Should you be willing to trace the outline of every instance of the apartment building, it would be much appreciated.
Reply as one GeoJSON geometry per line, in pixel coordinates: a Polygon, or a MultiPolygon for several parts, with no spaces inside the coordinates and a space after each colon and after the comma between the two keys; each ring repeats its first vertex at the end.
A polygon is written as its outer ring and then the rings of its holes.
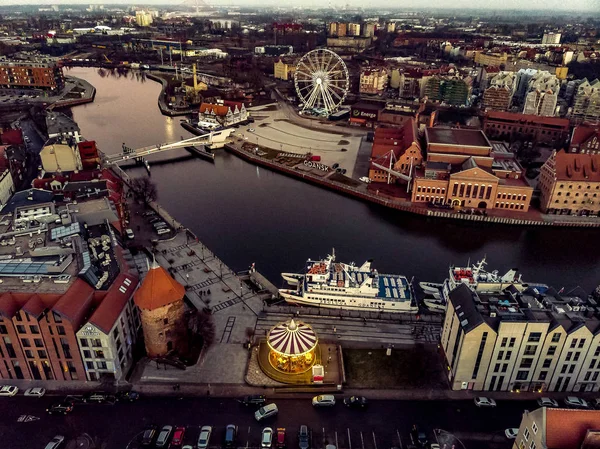
{"type": "Polygon", "coordinates": [[[516,89],[516,75],[512,72],[508,72],[502,71],[492,77],[489,83],[489,87],[484,91],[483,102],[483,108],[491,110],[507,111],[511,105],[513,96],[516,89]]]}
{"type": "Polygon", "coordinates": [[[62,68],[53,62],[30,62],[0,61],[0,88],[32,88],[45,89],[55,91],[62,89],[64,86],[64,78],[62,68]]]}
{"type": "Polygon", "coordinates": [[[467,104],[471,93],[472,85],[472,80],[470,77],[462,78],[455,76],[445,76],[435,75],[424,81],[424,95],[431,101],[437,101],[451,105],[458,106],[467,104]]]}
{"type": "Polygon", "coordinates": [[[592,410],[575,410],[563,408],[557,409],[543,407],[532,411],[524,411],[517,436],[511,449],[579,449],[584,448],[589,449],[597,447],[600,436],[600,411],[592,410]]]}
{"type": "Polygon", "coordinates": [[[389,75],[387,69],[383,67],[373,68],[370,67],[361,69],[359,91],[363,94],[367,94],[382,95],[388,84],[389,75]]]}
{"type": "Polygon", "coordinates": [[[524,104],[523,113],[529,115],[552,116],[556,116],[556,107],[558,99],[558,92],[560,88],[560,82],[555,75],[549,73],[550,72],[538,72],[529,80],[527,92],[524,99],[524,104]]]}
{"type": "Polygon", "coordinates": [[[519,139],[523,141],[530,141],[536,144],[547,144],[559,149],[566,143],[570,133],[570,123],[568,119],[556,117],[545,117],[534,115],[496,111],[488,111],[485,116],[483,125],[483,129],[485,133],[490,139],[508,141],[519,139]]]}
{"type": "Polygon", "coordinates": [[[596,302],[578,288],[566,294],[544,286],[531,287],[521,292],[513,286],[506,288],[502,294],[488,295],[475,293],[464,284],[451,291],[443,327],[441,341],[448,369],[448,377],[453,390],[465,389],[479,391],[561,391],[599,391],[600,357],[600,322],[595,313],[596,302]]]}
{"type": "Polygon", "coordinates": [[[293,79],[296,67],[296,65],[291,61],[287,61],[280,59],[274,63],[274,77],[281,80],[288,81],[293,79]]]}
{"type": "Polygon", "coordinates": [[[543,212],[552,214],[589,216],[600,215],[600,155],[583,153],[567,153],[561,150],[553,152],[541,168],[538,186],[540,193],[540,205],[543,212]]]}
{"type": "Polygon", "coordinates": [[[591,82],[584,78],[578,85],[573,97],[573,105],[571,115],[574,120],[580,122],[585,121],[597,123],[600,118],[600,80],[596,79],[591,82]]]}
{"type": "Polygon", "coordinates": [[[584,123],[574,127],[573,132],[569,146],[569,152],[576,152],[592,154],[600,154],[600,124],[594,125],[584,123]]]}

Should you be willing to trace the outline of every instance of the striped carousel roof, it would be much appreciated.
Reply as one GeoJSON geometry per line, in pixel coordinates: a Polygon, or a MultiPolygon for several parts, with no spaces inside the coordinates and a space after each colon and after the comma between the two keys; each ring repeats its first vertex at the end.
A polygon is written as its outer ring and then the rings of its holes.
{"type": "Polygon", "coordinates": [[[271,349],[284,355],[291,356],[303,354],[315,348],[318,340],[316,334],[310,326],[302,322],[295,322],[292,318],[289,322],[280,323],[270,330],[267,340],[268,344],[271,349]]]}

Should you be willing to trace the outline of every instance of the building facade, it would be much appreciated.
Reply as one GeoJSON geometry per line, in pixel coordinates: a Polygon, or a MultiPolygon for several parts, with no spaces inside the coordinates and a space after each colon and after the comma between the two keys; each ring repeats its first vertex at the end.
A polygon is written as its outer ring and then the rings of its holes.
{"type": "Polygon", "coordinates": [[[505,52],[501,53],[483,52],[475,52],[474,57],[474,62],[479,65],[484,66],[498,66],[505,65],[507,62],[508,56],[505,52]]]}
{"type": "Polygon", "coordinates": [[[556,116],[556,107],[558,100],[558,92],[560,88],[560,82],[556,76],[544,71],[539,71],[529,80],[528,89],[524,99],[524,104],[523,113],[527,115],[556,116]]]}
{"type": "Polygon", "coordinates": [[[247,120],[249,115],[243,103],[233,102],[227,102],[227,104],[220,104],[202,103],[199,110],[198,119],[198,123],[199,127],[211,130],[212,129],[224,128],[247,120]]]}
{"type": "Polygon", "coordinates": [[[578,85],[575,95],[574,93],[573,105],[571,115],[573,119],[579,122],[585,121],[597,123],[600,118],[600,80],[596,79],[590,83],[586,78],[578,85]]]}
{"type": "Polygon", "coordinates": [[[520,292],[514,285],[506,289],[500,294],[488,295],[475,293],[463,284],[449,293],[450,298],[443,326],[441,342],[445,355],[452,390],[501,391],[561,391],[596,391],[600,389],[599,374],[600,346],[599,321],[594,314],[584,314],[591,304],[587,294],[577,290],[564,294],[547,287],[529,288],[520,292]]]}
{"type": "Polygon", "coordinates": [[[509,110],[516,87],[516,75],[512,72],[508,72],[502,71],[492,77],[489,82],[489,87],[484,91],[483,102],[484,109],[504,111],[509,110]]]}
{"type": "Polygon", "coordinates": [[[472,81],[470,78],[464,79],[454,76],[442,76],[436,75],[431,77],[425,82],[424,95],[430,101],[440,102],[455,106],[467,105],[471,91],[471,85],[472,81]]]}
{"type": "Polygon", "coordinates": [[[382,67],[377,68],[365,68],[361,70],[360,79],[359,92],[365,94],[369,94],[382,95],[388,84],[388,70],[382,67]]]}
{"type": "Polygon", "coordinates": [[[600,155],[596,154],[572,153],[567,153],[563,151],[555,151],[544,164],[540,171],[539,187],[540,191],[540,204],[543,212],[552,214],[594,216],[600,216],[600,155]]]}
{"type": "Polygon", "coordinates": [[[570,132],[570,123],[568,119],[553,117],[545,117],[515,113],[495,111],[488,111],[485,116],[483,126],[483,130],[490,139],[507,141],[511,142],[515,140],[530,141],[536,144],[543,143],[558,148],[562,147],[568,140],[570,132]]]}
{"type": "Polygon", "coordinates": [[[55,63],[0,61],[0,88],[32,88],[45,89],[53,91],[58,91],[64,87],[64,78],[62,68],[55,63]]]}
{"type": "Polygon", "coordinates": [[[274,63],[274,78],[286,81],[292,80],[296,69],[296,65],[292,63],[286,62],[280,59],[274,63]]]}
{"type": "Polygon", "coordinates": [[[561,33],[549,32],[543,34],[542,40],[542,44],[545,45],[549,45],[560,44],[561,37],[561,33]]]}
{"type": "Polygon", "coordinates": [[[576,126],[575,125],[569,146],[569,152],[576,153],[600,154],[600,125],[593,125],[584,123],[576,126]]]}

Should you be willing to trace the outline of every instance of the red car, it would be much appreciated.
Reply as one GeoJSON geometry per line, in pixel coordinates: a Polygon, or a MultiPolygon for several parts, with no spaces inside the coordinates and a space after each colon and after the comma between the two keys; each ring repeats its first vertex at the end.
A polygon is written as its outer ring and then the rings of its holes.
{"type": "Polygon", "coordinates": [[[185,427],[176,427],[173,436],[170,446],[172,448],[181,446],[183,442],[183,438],[185,433],[185,427]]]}
{"type": "Polygon", "coordinates": [[[277,428],[277,432],[276,447],[279,448],[285,448],[286,444],[285,443],[285,428],[277,428]]]}

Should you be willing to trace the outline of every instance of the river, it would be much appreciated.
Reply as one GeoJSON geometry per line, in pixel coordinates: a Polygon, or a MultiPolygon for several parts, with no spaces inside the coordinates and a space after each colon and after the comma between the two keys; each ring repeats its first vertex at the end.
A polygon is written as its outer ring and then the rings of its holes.
{"type": "MultiPolygon", "coordinates": [[[[177,160],[161,164],[151,164],[152,178],[158,186],[159,202],[182,223],[188,227],[233,270],[244,270],[252,263],[277,286],[282,284],[280,272],[301,270],[306,259],[327,256],[334,247],[339,261],[360,263],[374,258],[374,267],[381,272],[402,274],[422,280],[442,282],[450,264],[466,264],[487,256],[488,269],[503,272],[511,268],[519,268],[527,281],[545,282],[558,288],[579,285],[589,292],[600,282],[600,232],[596,229],[523,227],[444,221],[406,214],[356,200],[250,164],[223,150],[218,150],[214,164],[191,156],[184,150],[176,150],[154,158],[177,160]]],[[[180,125],[179,118],[164,117],[156,106],[161,84],[142,78],[139,73],[130,73],[126,76],[100,75],[97,68],[72,68],[65,73],[88,80],[98,90],[94,102],[73,108],[72,113],[86,139],[96,141],[105,154],[119,152],[122,144],[135,148],[171,141],[190,136],[180,125]]],[[[133,176],[145,174],[140,167],[128,171],[133,176]]]]}

